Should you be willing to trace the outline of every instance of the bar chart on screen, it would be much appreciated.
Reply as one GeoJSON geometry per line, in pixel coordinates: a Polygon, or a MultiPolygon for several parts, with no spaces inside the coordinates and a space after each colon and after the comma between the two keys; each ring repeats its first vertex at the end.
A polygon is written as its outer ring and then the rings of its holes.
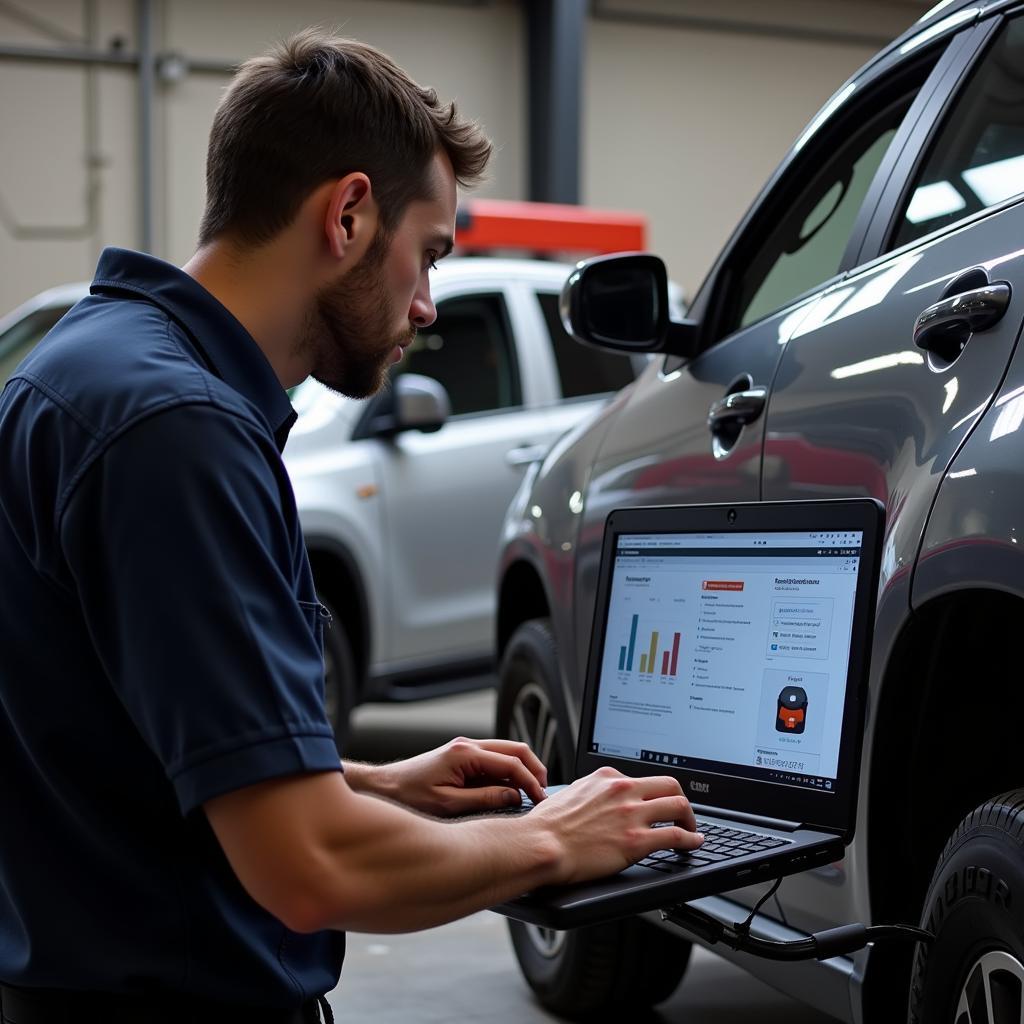
{"type": "Polygon", "coordinates": [[[641,622],[640,614],[634,613],[631,617],[627,642],[620,646],[618,660],[618,672],[626,674],[638,673],[642,677],[659,677],[666,680],[677,678],[682,639],[682,632],[674,628],[671,623],[648,621],[641,622]]]}

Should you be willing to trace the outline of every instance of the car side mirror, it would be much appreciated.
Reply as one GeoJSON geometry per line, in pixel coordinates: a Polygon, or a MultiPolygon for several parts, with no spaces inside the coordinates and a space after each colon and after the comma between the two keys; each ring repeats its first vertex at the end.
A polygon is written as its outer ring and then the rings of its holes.
{"type": "Polygon", "coordinates": [[[437,380],[420,374],[404,373],[392,379],[389,392],[381,396],[368,425],[368,434],[389,437],[408,430],[416,430],[426,433],[439,431],[451,414],[451,404],[446,390],[437,380]]]}
{"type": "Polygon", "coordinates": [[[697,350],[697,324],[693,321],[675,321],[670,318],[667,271],[662,260],[652,254],[634,253],[598,257],[578,264],[564,285],[560,301],[560,313],[564,327],[576,340],[600,348],[618,352],[637,353],[663,352],[683,356],[693,356],[697,350]]]}

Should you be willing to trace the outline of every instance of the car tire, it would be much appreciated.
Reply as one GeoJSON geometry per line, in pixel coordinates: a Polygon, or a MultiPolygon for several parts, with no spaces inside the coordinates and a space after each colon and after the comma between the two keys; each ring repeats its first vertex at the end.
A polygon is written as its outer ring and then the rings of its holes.
{"type": "MultiPolygon", "coordinates": [[[[566,932],[508,921],[512,945],[524,978],[546,1009],[567,1019],[603,1018],[607,1014],[631,1016],[664,1000],[675,990],[685,973],[692,948],[691,943],[641,919],[632,918],[566,932]]],[[[501,663],[497,715],[497,735],[526,741],[548,765],[550,784],[566,781],[571,777],[574,745],[561,695],[557,646],[549,619],[534,619],[521,624],[510,639],[501,663]]]]}
{"type": "Polygon", "coordinates": [[[321,596],[321,602],[330,614],[330,621],[324,630],[324,696],[328,719],[333,729],[338,749],[341,753],[348,738],[351,712],[356,703],[356,668],[348,633],[343,622],[329,599],[321,596]]]}
{"type": "Polygon", "coordinates": [[[917,946],[913,968],[908,1020],[912,1024],[1002,1024],[1006,1021],[1020,1022],[1024,1005],[1024,790],[1016,790],[983,803],[963,820],[944,849],[933,876],[924,907],[922,926],[935,935],[935,941],[917,946]]]}
{"type": "Polygon", "coordinates": [[[496,716],[497,735],[526,742],[547,766],[549,784],[563,783],[571,777],[575,744],[568,723],[561,694],[557,645],[548,619],[535,619],[522,623],[513,634],[505,650],[499,672],[499,689],[496,716]]]}

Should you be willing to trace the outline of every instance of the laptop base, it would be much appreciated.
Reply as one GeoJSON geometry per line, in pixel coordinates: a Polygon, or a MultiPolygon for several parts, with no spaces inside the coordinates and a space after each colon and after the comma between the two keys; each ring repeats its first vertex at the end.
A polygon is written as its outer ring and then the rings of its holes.
{"type": "Polygon", "coordinates": [[[821,833],[799,831],[788,836],[794,842],[782,850],[743,857],[729,864],[715,864],[711,869],[699,866],[670,875],[637,865],[607,878],[566,886],[541,888],[491,908],[501,915],[537,926],[561,930],[599,924],[648,911],[664,909],[705,896],[714,895],[835,862],[843,857],[844,847],[840,837],[823,837],[821,833]]]}

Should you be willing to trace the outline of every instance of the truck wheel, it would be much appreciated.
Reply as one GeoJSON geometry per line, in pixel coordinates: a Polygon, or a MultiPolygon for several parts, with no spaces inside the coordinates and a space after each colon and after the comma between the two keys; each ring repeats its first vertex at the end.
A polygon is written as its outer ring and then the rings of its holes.
{"type": "MultiPolygon", "coordinates": [[[[571,1020],[621,1013],[627,1018],[666,999],[675,989],[686,971],[692,944],[637,917],[565,932],[509,920],[510,937],[522,974],[545,1009],[571,1020]]],[[[501,664],[497,716],[497,735],[527,742],[549,768],[549,782],[553,784],[571,779],[574,746],[561,696],[557,647],[548,618],[525,621],[511,637],[501,664]]]]}
{"type": "Polygon", "coordinates": [[[344,623],[328,598],[321,596],[320,600],[331,615],[331,623],[324,631],[324,681],[325,703],[328,719],[333,728],[337,747],[341,753],[348,736],[350,714],[356,702],[355,664],[349,639],[344,623]]]}
{"type": "Polygon", "coordinates": [[[913,970],[908,1020],[913,1024],[1017,1024],[1024,1019],[1024,803],[1024,790],[1017,790],[989,800],[967,815],[946,845],[932,879],[924,908],[922,926],[935,934],[935,942],[917,947],[913,970]]]}

